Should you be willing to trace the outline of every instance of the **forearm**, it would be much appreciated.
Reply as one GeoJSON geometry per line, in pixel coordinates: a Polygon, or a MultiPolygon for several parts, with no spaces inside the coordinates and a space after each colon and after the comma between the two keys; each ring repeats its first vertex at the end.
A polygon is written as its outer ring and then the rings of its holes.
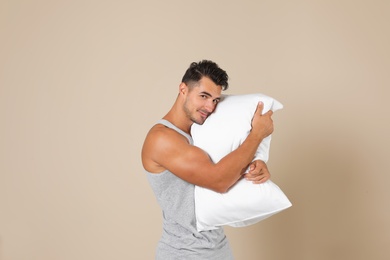
{"type": "Polygon", "coordinates": [[[227,155],[223,158],[215,165],[216,171],[215,175],[218,179],[217,181],[218,189],[224,192],[230,188],[241,176],[245,171],[249,164],[253,159],[259,145],[262,140],[261,137],[251,132],[243,143],[235,150],[227,155]]]}

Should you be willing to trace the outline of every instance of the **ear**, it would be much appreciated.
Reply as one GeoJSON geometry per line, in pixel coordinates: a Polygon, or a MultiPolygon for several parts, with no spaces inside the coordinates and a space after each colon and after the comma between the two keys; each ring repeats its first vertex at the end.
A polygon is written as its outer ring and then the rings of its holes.
{"type": "Polygon", "coordinates": [[[189,89],[187,85],[183,82],[179,85],[179,94],[181,95],[185,95],[188,91],[189,89]]]}

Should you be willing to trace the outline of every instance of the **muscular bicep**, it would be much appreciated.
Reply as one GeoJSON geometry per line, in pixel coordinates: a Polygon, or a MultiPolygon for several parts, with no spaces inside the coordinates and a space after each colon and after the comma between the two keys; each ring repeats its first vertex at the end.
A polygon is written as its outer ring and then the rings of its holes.
{"type": "Polygon", "coordinates": [[[210,187],[209,183],[211,183],[217,179],[215,175],[215,164],[210,159],[207,153],[199,148],[189,144],[186,140],[179,139],[174,142],[168,142],[160,147],[161,151],[156,154],[156,161],[163,167],[184,180],[196,185],[210,187]]]}
{"type": "Polygon", "coordinates": [[[147,139],[143,153],[147,153],[146,157],[147,157],[161,167],[161,171],[164,169],[168,170],[182,179],[193,184],[205,187],[212,187],[219,177],[216,175],[215,170],[216,166],[210,159],[207,153],[199,148],[188,143],[187,138],[172,131],[161,131],[153,134],[152,137],[147,139]]]}
{"type": "Polygon", "coordinates": [[[229,187],[235,183],[240,176],[238,171],[233,173],[230,164],[222,163],[214,164],[209,157],[208,154],[199,148],[189,144],[187,139],[173,130],[169,130],[161,128],[152,130],[146,138],[142,152],[142,159],[145,169],[149,171],[157,174],[165,170],[168,170],[180,178],[190,183],[217,191],[222,192],[226,191],[229,187]]]}

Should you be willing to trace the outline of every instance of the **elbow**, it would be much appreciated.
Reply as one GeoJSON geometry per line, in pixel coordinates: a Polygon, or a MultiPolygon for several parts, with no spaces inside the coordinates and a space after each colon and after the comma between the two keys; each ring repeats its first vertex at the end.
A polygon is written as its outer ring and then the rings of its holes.
{"type": "Polygon", "coordinates": [[[210,188],[211,190],[217,193],[223,194],[227,192],[228,189],[220,188],[216,188],[212,187],[214,188],[210,188]]]}
{"type": "Polygon", "coordinates": [[[227,192],[229,189],[229,187],[227,188],[224,187],[219,189],[218,190],[217,192],[222,194],[227,192]]]}
{"type": "Polygon", "coordinates": [[[212,190],[219,193],[225,193],[229,190],[232,185],[221,180],[222,181],[218,181],[214,183],[213,187],[211,187],[212,190]]]}
{"type": "Polygon", "coordinates": [[[221,194],[228,192],[226,191],[228,190],[222,187],[213,187],[212,190],[218,193],[222,193],[221,194]]]}

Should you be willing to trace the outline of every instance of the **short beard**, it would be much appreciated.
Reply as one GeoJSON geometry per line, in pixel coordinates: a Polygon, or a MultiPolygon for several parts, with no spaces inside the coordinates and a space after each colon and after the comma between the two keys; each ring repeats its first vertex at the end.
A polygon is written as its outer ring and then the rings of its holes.
{"type": "Polygon", "coordinates": [[[204,121],[200,121],[195,118],[192,116],[190,111],[187,107],[187,100],[186,100],[183,106],[183,109],[187,117],[188,118],[194,123],[198,124],[199,125],[203,125],[204,123],[204,121]]]}

